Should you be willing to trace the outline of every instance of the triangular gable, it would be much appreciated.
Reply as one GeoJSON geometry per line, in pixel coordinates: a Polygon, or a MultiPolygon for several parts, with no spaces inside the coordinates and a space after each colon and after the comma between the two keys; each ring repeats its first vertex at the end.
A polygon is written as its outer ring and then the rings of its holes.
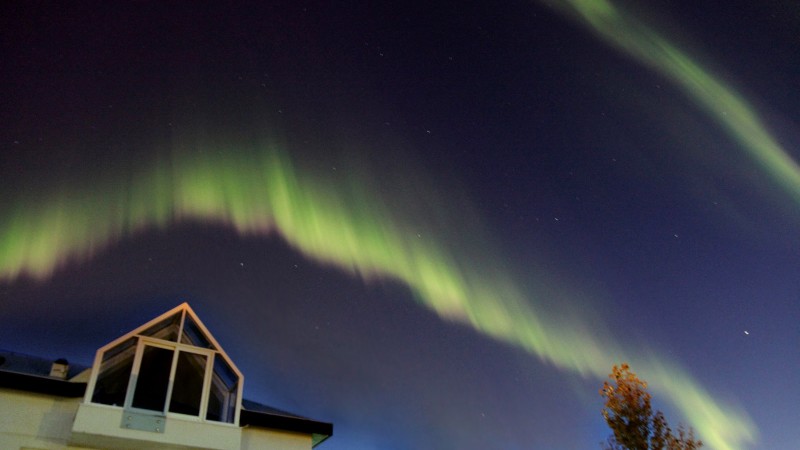
{"type": "Polygon", "coordinates": [[[242,377],[242,373],[238,369],[187,302],[183,303],[140,326],[100,348],[97,352],[103,352],[134,336],[145,336],[194,346],[218,351],[225,359],[238,376],[242,377]]]}
{"type": "MultiPolygon", "coordinates": [[[[234,415],[228,421],[238,424],[240,412],[244,377],[216,340],[189,305],[185,302],[164,313],[98,349],[93,367],[92,375],[85,397],[85,402],[91,402],[122,406],[122,390],[131,391],[125,385],[114,386],[117,390],[110,393],[102,392],[105,396],[95,392],[95,386],[102,386],[103,376],[98,382],[98,374],[102,372],[112,374],[122,371],[138,370],[138,366],[133,364],[134,358],[137,362],[141,360],[141,354],[132,355],[138,342],[139,348],[144,343],[159,345],[172,345],[178,350],[214,353],[214,365],[208,370],[211,375],[209,382],[217,388],[216,393],[227,389],[236,397],[230,396],[231,402],[213,403],[212,399],[203,401],[208,403],[207,420],[223,420],[218,418],[217,410],[225,409],[234,415]],[[212,402],[215,407],[212,415],[212,402]]],[[[126,408],[132,405],[129,391],[124,403],[126,408]]]]}

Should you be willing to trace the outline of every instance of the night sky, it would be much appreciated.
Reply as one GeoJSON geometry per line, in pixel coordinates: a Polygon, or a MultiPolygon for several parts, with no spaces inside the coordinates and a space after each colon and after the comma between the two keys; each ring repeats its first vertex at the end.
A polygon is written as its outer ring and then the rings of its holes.
{"type": "Polygon", "coordinates": [[[800,355],[800,10],[796,0],[670,1],[561,0],[478,2],[306,2],[275,0],[232,6],[225,2],[98,2],[90,4],[2,2],[0,20],[0,348],[89,364],[97,348],[187,300],[245,375],[245,397],[334,424],[334,436],[320,447],[326,450],[402,449],[591,449],[608,436],[598,390],[613,365],[626,361],[646,381],[671,423],[692,425],[709,449],[797,449],[800,355]]]}

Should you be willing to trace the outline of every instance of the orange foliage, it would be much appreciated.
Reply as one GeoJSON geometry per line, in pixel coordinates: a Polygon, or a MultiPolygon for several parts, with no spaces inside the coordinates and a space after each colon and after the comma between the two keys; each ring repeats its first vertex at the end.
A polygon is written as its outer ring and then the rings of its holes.
{"type": "Polygon", "coordinates": [[[676,436],[668,425],[664,416],[660,411],[653,412],[651,404],[651,395],[646,391],[647,383],[640,380],[627,364],[623,363],[620,367],[614,366],[610,375],[611,382],[605,381],[599,393],[606,399],[602,414],[613,433],[602,447],[608,450],[695,450],[703,446],[702,442],[694,439],[693,429],[686,431],[680,425],[676,436]]]}

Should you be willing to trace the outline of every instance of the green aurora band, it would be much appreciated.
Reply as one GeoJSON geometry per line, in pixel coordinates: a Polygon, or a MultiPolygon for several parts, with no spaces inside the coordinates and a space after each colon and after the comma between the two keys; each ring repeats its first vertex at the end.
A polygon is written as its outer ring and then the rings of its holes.
{"type": "MultiPolygon", "coordinates": [[[[343,186],[297,170],[285,154],[271,148],[251,157],[217,156],[211,152],[159,162],[122,182],[116,179],[81,188],[65,187],[44,198],[20,198],[0,215],[0,279],[13,280],[23,274],[44,279],[65,263],[88,259],[106,247],[141,230],[166,228],[179,222],[193,220],[225,224],[243,235],[260,235],[275,232],[309,258],[335,266],[366,279],[381,278],[394,279],[407,285],[421,303],[446,319],[464,323],[489,336],[521,348],[558,367],[585,376],[605,378],[613,362],[628,361],[656,393],[673,402],[709,447],[721,450],[737,450],[756,440],[757,428],[745,414],[733,406],[720,404],[682,369],[651,356],[635,357],[576,319],[562,320],[561,325],[537,312],[511,278],[501,270],[486,272],[493,261],[472,262],[432,239],[418,239],[419,224],[404,217],[373,191],[357,183],[343,186]]],[[[653,30],[606,0],[541,0],[575,18],[616,48],[670,80],[723,128],[772,179],[794,199],[800,202],[800,169],[761,122],[753,108],[739,94],[653,30]]]]}
{"type": "MultiPolygon", "coordinates": [[[[655,71],[678,87],[710,117],[716,121],[725,131],[773,181],[795,202],[800,202],[800,168],[797,163],[782,147],[762,122],[754,108],[738,93],[683,51],[632,15],[617,7],[609,0],[539,0],[547,5],[556,8],[577,21],[608,43],[633,59],[655,71]]],[[[754,441],[756,437],[756,428],[750,425],[730,434],[715,427],[719,425],[709,422],[681,399],[674,399],[698,429],[706,444],[721,450],[741,448],[742,440],[754,441]]],[[[680,388],[680,382],[665,376],[659,376],[653,387],[667,395],[680,388]]]]}
{"type": "Polygon", "coordinates": [[[191,157],[175,154],[170,161],[162,160],[132,176],[108,176],[94,180],[91,187],[60,186],[55,193],[38,198],[30,194],[0,216],[0,279],[11,281],[23,275],[44,279],[69,262],[86,260],[116,242],[149,229],[163,229],[180,222],[199,221],[231,227],[243,236],[275,233],[311,259],[343,269],[366,280],[378,278],[396,280],[408,286],[420,303],[441,317],[467,325],[494,339],[516,346],[558,367],[585,376],[606,377],[613,362],[628,361],[662,395],[674,402],[706,442],[719,449],[740,449],[743,440],[751,440],[756,430],[749,419],[730,405],[720,405],[684,371],[651,356],[639,358],[623,351],[609,339],[600,337],[586,322],[572,318],[544,318],[504,271],[489,267],[502,267],[501,259],[479,260],[459,257],[456,248],[474,246],[481,240],[467,240],[445,248],[442,239],[420,239],[419,230],[425,235],[436,236],[433,227],[425,227],[424,218],[410,220],[365,184],[333,182],[297,169],[290,159],[272,146],[261,151],[223,154],[212,151],[196,152],[191,157]]]}
{"type": "Polygon", "coordinates": [[[688,55],[636,18],[617,7],[608,0],[540,0],[545,4],[555,7],[577,20],[607,42],[640,63],[654,70],[678,87],[725,130],[772,179],[795,201],[800,202],[800,167],[771,134],[759,118],[755,110],[740,94],[717,78],[688,55]]]}

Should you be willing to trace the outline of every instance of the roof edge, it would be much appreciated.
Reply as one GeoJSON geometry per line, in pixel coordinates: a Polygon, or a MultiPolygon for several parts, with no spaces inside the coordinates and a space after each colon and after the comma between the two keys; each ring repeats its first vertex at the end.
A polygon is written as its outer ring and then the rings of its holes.
{"type": "Polygon", "coordinates": [[[45,394],[69,398],[78,398],[83,397],[88,383],[82,382],[74,382],[43,376],[0,370],[0,387],[8,388],[23,391],[45,394]]]}
{"type": "Polygon", "coordinates": [[[275,414],[250,410],[243,407],[241,411],[240,422],[240,426],[252,426],[277,429],[288,431],[318,435],[322,438],[316,442],[318,444],[333,435],[333,424],[300,417],[275,414]]]}

